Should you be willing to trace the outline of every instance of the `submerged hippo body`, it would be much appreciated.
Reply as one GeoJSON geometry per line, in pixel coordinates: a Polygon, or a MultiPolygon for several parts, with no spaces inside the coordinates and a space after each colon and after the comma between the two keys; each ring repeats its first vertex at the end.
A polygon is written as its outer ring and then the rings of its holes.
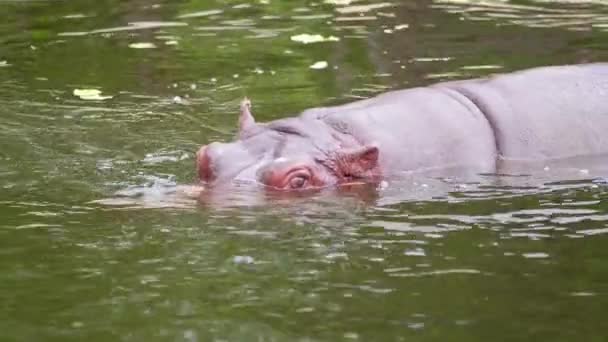
{"type": "Polygon", "coordinates": [[[224,184],[236,181],[254,182],[278,189],[303,189],[359,181],[373,181],[405,171],[465,166],[480,172],[497,172],[497,162],[504,159],[525,160],[543,160],[604,153],[608,152],[608,63],[537,68],[483,79],[440,83],[430,86],[389,92],[376,97],[339,106],[310,109],[295,117],[259,124],[254,121],[248,100],[243,102],[241,109],[239,137],[232,143],[213,143],[202,147],[197,154],[197,168],[200,179],[209,184],[224,184]]]}

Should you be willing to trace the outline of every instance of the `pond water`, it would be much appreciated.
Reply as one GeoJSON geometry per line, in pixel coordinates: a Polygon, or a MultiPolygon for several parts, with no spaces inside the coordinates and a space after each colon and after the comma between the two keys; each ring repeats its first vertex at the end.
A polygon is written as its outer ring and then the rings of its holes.
{"type": "Polygon", "coordinates": [[[297,198],[257,198],[238,188],[214,203],[201,203],[188,194],[195,179],[193,152],[202,144],[234,137],[239,101],[245,96],[252,98],[257,118],[264,121],[288,116],[310,107],[347,102],[393,89],[504,72],[542,65],[608,60],[608,5],[605,1],[469,0],[355,1],[204,0],[6,1],[0,4],[0,341],[423,341],[605,341],[608,300],[608,170],[605,157],[592,161],[538,166],[537,172],[479,176],[473,180],[411,176],[383,187],[297,198]]]}

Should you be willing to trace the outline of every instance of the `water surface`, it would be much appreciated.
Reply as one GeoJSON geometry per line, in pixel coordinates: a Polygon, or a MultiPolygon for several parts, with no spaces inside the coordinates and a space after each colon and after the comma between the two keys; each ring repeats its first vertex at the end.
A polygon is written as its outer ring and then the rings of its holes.
{"type": "Polygon", "coordinates": [[[285,117],[314,106],[342,103],[388,90],[499,73],[542,65],[602,61],[608,58],[608,7],[604,1],[428,1],[131,1],[15,1],[0,2],[0,281],[0,336],[2,341],[371,341],[604,340],[608,287],[608,216],[605,156],[591,162],[538,165],[533,171],[462,179],[410,175],[381,187],[298,198],[261,198],[241,188],[213,203],[199,203],[187,194],[194,180],[193,153],[202,143],[233,138],[239,102],[244,95],[252,98],[257,118],[262,121],[285,117]],[[97,99],[75,96],[74,90],[98,90],[97,99]],[[307,42],[304,35],[321,35],[322,42],[307,42]]]}

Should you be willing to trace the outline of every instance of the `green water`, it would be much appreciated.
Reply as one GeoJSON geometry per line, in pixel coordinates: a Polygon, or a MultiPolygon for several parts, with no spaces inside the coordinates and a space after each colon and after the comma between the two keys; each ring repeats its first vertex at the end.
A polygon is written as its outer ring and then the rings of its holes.
{"type": "Polygon", "coordinates": [[[314,106],[342,103],[392,89],[544,65],[608,60],[608,5],[602,1],[351,1],[201,1],[8,1],[0,2],[0,341],[606,341],[608,305],[608,203],[607,168],[541,166],[539,174],[510,176],[486,175],[471,183],[455,179],[410,179],[359,194],[321,194],[307,198],[264,200],[238,191],[210,204],[180,194],[195,180],[193,153],[202,143],[233,138],[239,101],[246,95],[252,99],[257,118],[262,121],[285,117],[314,106]],[[98,89],[107,99],[90,101],[73,95],[75,89],[98,89]],[[331,41],[306,44],[292,38],[302,34],[319,34],[331,41]]]}

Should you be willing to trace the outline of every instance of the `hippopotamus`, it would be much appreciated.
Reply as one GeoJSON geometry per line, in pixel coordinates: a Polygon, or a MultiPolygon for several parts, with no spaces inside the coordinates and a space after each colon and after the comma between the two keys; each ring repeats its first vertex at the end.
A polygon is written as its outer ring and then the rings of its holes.
{"type": "Polygon", "coordinates": [[[429,170],[462,166],[480,173],[498,173],[503,160],[527,161],[547,160],[608,153],[608,63],[540,67],[483,78],[443,82],[428,86],[386,92],[375,97],[341,105],[308,109],[297,116],[257,124],[252,114],[250,101],[246,98],[241,104],[236,141],[226,143],[214,142],[201,147],[197,152],[196,163],[199,180],[208,186],[238,182],[262,185],[267,189],[284,190],[315,189],[358,182],[373,183],[404,172],[429,170]]]}

